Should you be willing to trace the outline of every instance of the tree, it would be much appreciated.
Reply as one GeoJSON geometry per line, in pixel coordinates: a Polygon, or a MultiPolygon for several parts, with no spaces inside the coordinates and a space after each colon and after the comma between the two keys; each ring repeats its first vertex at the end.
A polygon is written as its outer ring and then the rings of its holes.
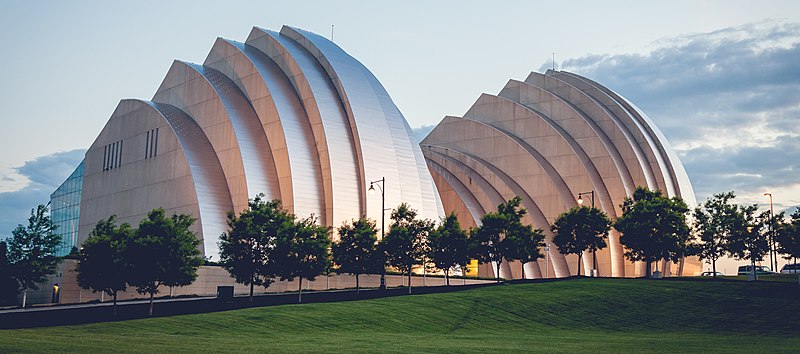
{"type": "Polygon", "coordinates": [[[702,260],[711,262],[712,266],[713,276],[716,277],[716,261],[727,253],[727,242],[735,230],[738,211],[738,206],[730,202],[735,198],[734,192],[728,192],[714,195],[700,206],[696,207],[693,212],[694,222],[693,228],[696,235],[696,241],[693,245],[696,254],[702,260]]]}
{"type": "Polygon", "coordinates": [[[377,269],[380,264],[375,260],[378,258],[377,239],[377,232],[374,222],[363,217],[357,220],[353,220],[349,223],[345,223],[338,229],[339,239],[332,247],[333,261],[338,267],[338,272],[351,274],[355,275],[357,294],[360,290],[359,275],[369,273],[377,269]]]}
{"type": "Polygon", "coordinates": [[[117,313],[117,297],[118,291],[124,291],[127,287],[127,263],[126,259],[127,249],[127,243],[133,233],[133,229],[128,223],[124,223],[119,226],[116,225],[116,216],[114,215],[105,220],[100,220],[90,233],[78,254],[78,263],[76,268],[78,284],[85,289],[90,289],[94,292],[103,292],[113,297],[113,308],[115,318],[117,313]]]}
{"type": "Polygon", "coordinates": [[[498,205],[496,212],[491,212],[484,215],[481,219],[481,226],[472,230],[470,238],[470,247],[472,255],[482,264],[495,262],[497,270],[496,276],[498,283],[500,280],[500,268],[502,261],[505,256],[502,242],[511,232],[520,232],[524,230],[521,220],[527,211],[521,207],[521,198],[517,196],[506,202],[498,205]]]}
{"type": "MultiPolygon", "coordinates": [[[[786,260],[794,259],[794,264],[797,264],[797,260],[800,256],[800,208],[791,215],[791,221],[786,223],[781,222],[779,225],[776,239],[778,246],[778,252],[784,255],[786,260]]],[[[776,220],[783,220],[783,216],[779,216],[776,220]]]]}
{"type": "Polygon", "coordinates": [[[150,295],[149,316],[153,314],[153,298],[161,285],[173,287],[190,285],[197,277],[197,269],[203,263],[203,259],[198,248],[200,242],[195,233],[189,230],[195,220],[192,216],[184,214],[174,214],[170,217],[166,217],[164,208],[151,210],[146,218],[142,220],[128,243],[128,255],[130,270],[128,283],[137,288],[137,293],[150,295]]]}
{"type": "Polygon", "coordinates": [[[462,229],[455,213],[450,213],[442,222],[440,225],[431,231],[428,237],[428,246],[429,256],[436,267],[443,270],[445,274],[446,284],[449,287],[449,272],[451,268],[457,265],[464,269],[470,260],[468,246],[468,239],[466,231],[462,229]]]}
{"type": "Polygon", "coordinates": [[[304,278],[313,281],[316,277],[324,272],[329,265],[328,249],[331,245],[330,236],[330,227],[318,225],[316,217],[312,215],[308,218],[302,219],[294,223],[293,227],[287,229],[283,232],[279,233],[275,251],[278,256],[274,258],[281,280],[291,281],[299,277],[298,294],[298,302],[302,302],[302,282],[304,278]]]}
{"type": "Polygon", "coordinates": [[[388,232],[385,237],[381,242],[380,248],[385,252],[387,261],[393,266],[408,272],[408,277],[409,295],[411,292],[411,274],[412,268],[415,264],[419,264],[426,253],[427,243],[427,237],[433,226],[433,222],[427,219],[421,220],[416,219],[418,212],[405,203],[403,203],[393,210],[390,217],[392,221],[388,232]]]}
{"type": "Polygon", "coordinates": [[[60,237],[53,232],[56,228],[49,217],[47,205],[39,205],[34,209],[32,209],[27,226],[18,225],[12,232],[12,236],[8,241],[8,263],[10,264],[11,272],[23,290],[23,309],[27,304],[27,295],[28,289],[38,290],[38,284],[47,280],[47,276],[55,273],[57,265],[62,260],[54,254],[60,243],[60,237]]]}
{"type": "Polygon", "coordinates": [[[755,263],[762,260],[769,250],[769,243],[767,235],[764,231],[764,227],[769,221],[770,216],[768,211],[764,212],[757,216],[755,214],[758,209],[757,205],[739,206],[734,228],[727,245],[730,256],[740,260],[750,260],[752,268],[754,281],[757,279],[755,263]]]}
{"type": "Polygon", "coordinates": [[[543,229],[533,229],[531,225],[512,224],[506,236],[501,242],[502,253],[507,261],[519,260],[522,264],[522,279],[525,279],[525,265],[529,262],[533,262],[544,256],[539,250],[545,246],[544,240],[545,236],[543,229]]]}
{"type": "Polygon", "coordinates": [[[632,261],[644,261],[646,265],[646,276],[651,277],[651,263],[661,260],[674,260],[679,258],[684,249],[685,242],[689,231],[686,222],[687,204],[679,197],[668,198],[662,195],[660,191],[651,191],[643,187],[637,187],[632,197],[627,197],[622,206],[623,215],[614,222],[614,226],[621,234],[620,243],[627,248],[623,256],[632,261]]]}
{"type": "Polygon", "coordinates": [[[12,273],[12,269],[8,260],[7,245],[5,241],[0,241],[0,306],[16,304],[16,298],[19,291],[19,284],[15,279],[12,273]]]}
{"type": "Polygon", "coordinates": [[[218,244],[220,251],[220,263],[238,283],[249,285],[249,302],[253,301],[254,286],[262,286],[267,289],[277,275],[275,260],[276,256],[275,251],[278,235],[293,227],[294,217],[283,209],[279,200],[265,201],[263,194],[259,194],[248,202],[248,209],[243,210],[238,217],[232,212],[228,212],[228,221],[229,231],[221,235],[218,244]]]}
{"type": "MultiPolygon", "coordinates": [[[[606,214],[599,209],[592,207],[575,207],[557,217],[551,228],[555,235],[553,241],[561,254],[578,254],[577,275],[580,275],[582,254],[587,250],[595,252],[606,247],[607,245],[605,240],[610,229],[610,221],[606,214]]],[[[594,269],[597,268],[595,257],[594,269]]]]}

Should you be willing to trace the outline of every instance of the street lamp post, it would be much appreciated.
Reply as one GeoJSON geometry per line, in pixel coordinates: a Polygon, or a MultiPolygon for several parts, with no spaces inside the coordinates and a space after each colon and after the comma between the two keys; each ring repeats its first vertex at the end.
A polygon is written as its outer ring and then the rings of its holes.
{"type": "Polygon", "coordinates": [[[770,202],[770,239],[769,243],[770,253],[770,265],[773,271],[777,271],[777,255],[775,251],[775,244],[774,246],[775,241],[774,216],[773,201],[773,197],[772,193],[764,193],[764,196],[769,196],[770,202]]]}
{"type": "MultiPolygon", "coordinates": [[[[381,193],[382,202],[381,209],[381,240],[383,240],[385,233],[385,176],[380,179],[372,182],[371,180],[369,190],[374,192],[375,188],[373,188],[377,185],[381,193]]],[[[386,275],[385,264],[383,264],[382,269],[380,280],[380,290],[386,290],[386,275]]]]}
{"type": "MultiPolygon", "coordinates": [[[[579,205],[583,205],[583,201],[584,202],[582,197],[585,195],[591,195],[591,203],[593,210],[595,207],[595,203],[594,192],[593,190],[589,192],[582,192],[578,193],[578,197],[577,201],[579,205]]],[[[593,258],[593,262],[592,277],[596,277],[597,268],[597,264],[596,251],[592,251],[593,258]]]]}
{"type": "Polygon", "coordinates": [[[545,261],[546,269],[546,278],[549,278],[549,254],[550,248],[549,244],[545,244],[545,251],[546,251],[545,255],[546,259],[545,261]]]}

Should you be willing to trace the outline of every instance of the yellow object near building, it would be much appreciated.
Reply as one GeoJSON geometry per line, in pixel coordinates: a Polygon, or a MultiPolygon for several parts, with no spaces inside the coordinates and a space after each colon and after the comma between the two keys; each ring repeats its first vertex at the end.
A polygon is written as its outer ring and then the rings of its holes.
{"type": "Polygon", "coordinates": [[[465,275],[470,276],[477,276],[478,274],[478,262],[476,259],[472,259],[467,265],[465,271],[466,269],[466,271],[465,275]]]}

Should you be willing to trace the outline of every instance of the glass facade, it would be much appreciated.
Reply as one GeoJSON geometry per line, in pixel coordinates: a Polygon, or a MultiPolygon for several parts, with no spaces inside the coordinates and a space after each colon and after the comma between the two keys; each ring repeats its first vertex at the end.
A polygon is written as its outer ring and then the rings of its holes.
{"type": "Polygon", "coordinates": [[[57,227],[55,233],[59,235],[61,239],[61,243],[56,251],[56,256],[64,256],[68,254],[73,247],[78,247],[78,227],[82,186],[84,171],[84,162],[82,161],[72,173],[50,196],[51,218],[53,222],[57,227]]]}

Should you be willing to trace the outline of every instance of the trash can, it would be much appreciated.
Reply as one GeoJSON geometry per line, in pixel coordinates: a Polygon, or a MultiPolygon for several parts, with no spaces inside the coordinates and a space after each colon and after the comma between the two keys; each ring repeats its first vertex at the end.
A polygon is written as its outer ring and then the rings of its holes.
{"type": "Polygon", "coordinates": [[[217,299],[220,300],[228,300],[233,299],[234,295],[234,286],[218,286],[217,289],[217,299]]]}

